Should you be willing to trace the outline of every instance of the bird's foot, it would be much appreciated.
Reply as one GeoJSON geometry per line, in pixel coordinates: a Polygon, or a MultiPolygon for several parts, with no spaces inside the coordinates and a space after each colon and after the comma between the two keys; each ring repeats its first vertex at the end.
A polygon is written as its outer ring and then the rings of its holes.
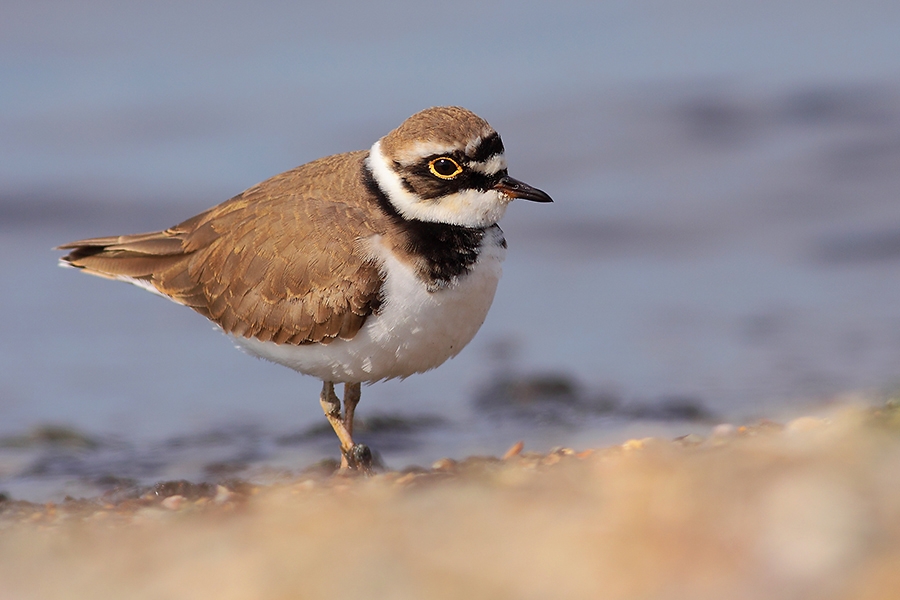
{"type": "Polygon", "coordinates": [[[342,449],[341,472],[355,472],[365,474],[372,474],[378,468],[379,464],[370,448],[366,444],[355,443],[348,449],[342,449]]]}

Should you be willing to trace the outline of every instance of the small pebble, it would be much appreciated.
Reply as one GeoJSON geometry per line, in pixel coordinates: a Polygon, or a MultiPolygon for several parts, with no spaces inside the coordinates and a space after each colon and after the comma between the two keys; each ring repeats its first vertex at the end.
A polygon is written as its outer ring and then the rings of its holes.
{"type": "Polygon", "coordinates": [[[627,451],[634,450],[638,450],[643,448],[654,441],[654,438],[648,437],[649,438],[637,439],[631,439],[627,441],[621,445],[622,449],[627,451]]]}
{"type": "Polygon", "coordinates": [[[503,460],[507,460],[519,455],[522,451],[524,447],[524,441],[518,441],[509,448],[503,456],[503,460]]]}
{"type": "Polygon", "coordinates": [[[214,502],[220,504],[225,502],[232,498],[233,494],[230,490],[224,486],[220,485],[216,485],[216,494],[214,498],[214,502]]]}
{"type": "Polygon", "coordinates": [[[440,471],[451,471],[456,469],[457,465],[457,461],[450,458],[443,458],[436,461],[432,464],[432,469],[440,471]]]}
{"type": "Polygon", "coordinates": [[[185,496],[179,495],[172,495],[162,500],[161,505],[166,509],[174,511],[180,509],[186,500],[185,496]]]}

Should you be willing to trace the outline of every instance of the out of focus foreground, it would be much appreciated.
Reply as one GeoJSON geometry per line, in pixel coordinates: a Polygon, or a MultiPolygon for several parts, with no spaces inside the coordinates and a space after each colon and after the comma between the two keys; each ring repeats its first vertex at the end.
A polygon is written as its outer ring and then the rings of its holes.
{"type": "Polygon", "coordinates": [[[503,458],[475,457],[460,461],[445,459],[426,469],[349,478],[314,468],[287,481],[259,487],[239,482],[211,485],[168,482],[152,488],[116,490],[96,499],[37,504],[8,500],[0,503],[0,597],[7,598],[417,598],[895,598],[900,585],[900,406],[891,400],[879,408],[842,407],[824,416],[798,418],[784,425],[765,421],[749,427],[718,426],[708,438],[692,435],[675,440],[646,439],[595,450],[560,449],[546,454],[532,454],[515,445],[503,458]]]}

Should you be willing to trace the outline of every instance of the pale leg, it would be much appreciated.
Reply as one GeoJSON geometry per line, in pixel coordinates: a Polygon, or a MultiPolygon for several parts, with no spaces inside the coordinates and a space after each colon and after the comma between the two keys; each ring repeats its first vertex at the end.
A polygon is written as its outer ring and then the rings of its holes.
{"type": "Polygon", "coordinates": [[[352,435],[347,429],[341,416],[341,403],[334,390],[334,383],[325,381],[323,387],[320,397],[320,402],[326,417],[340,440],[343,459],[342,460],[342,467],[346,459],[346,454],[352,449],[353,445],[352,435]]]}
{"type": "Polygon", "coordinates": [[[354,413],[361,396],[361,383],[344,383],[344,411],[342,417],[341,408],[341,403],[334,391],[334,383],[325,381],[323,385],[320,402],[326,417],[340,440],[341,446],[341,470],[345,471],[351,469],[372,472],[373,466],[373,457],[368,447],[362,444],[354,444],[352,436],[354,413]]]}

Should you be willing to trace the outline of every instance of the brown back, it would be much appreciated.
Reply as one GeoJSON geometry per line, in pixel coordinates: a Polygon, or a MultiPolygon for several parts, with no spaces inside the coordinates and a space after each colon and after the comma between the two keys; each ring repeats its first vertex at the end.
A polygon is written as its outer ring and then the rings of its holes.
{"type": "Polygon", "coordinates": [[[374,235],[385,235],[389,218],[376,208],[363,183],[363,162],[366,152],[360,151],[323,158],[276,176],[215,207],[162,232],[77,241],[59,248],[72,250],[63,260],[92,274],[118,279],[127,278],[147,281],[161,293],[188,306],[220,325],[227,333],[280,343],[301,344],[352,338],[379,304],[382,280],[376,260],[367,251],[367,240],[374,235]]]}

